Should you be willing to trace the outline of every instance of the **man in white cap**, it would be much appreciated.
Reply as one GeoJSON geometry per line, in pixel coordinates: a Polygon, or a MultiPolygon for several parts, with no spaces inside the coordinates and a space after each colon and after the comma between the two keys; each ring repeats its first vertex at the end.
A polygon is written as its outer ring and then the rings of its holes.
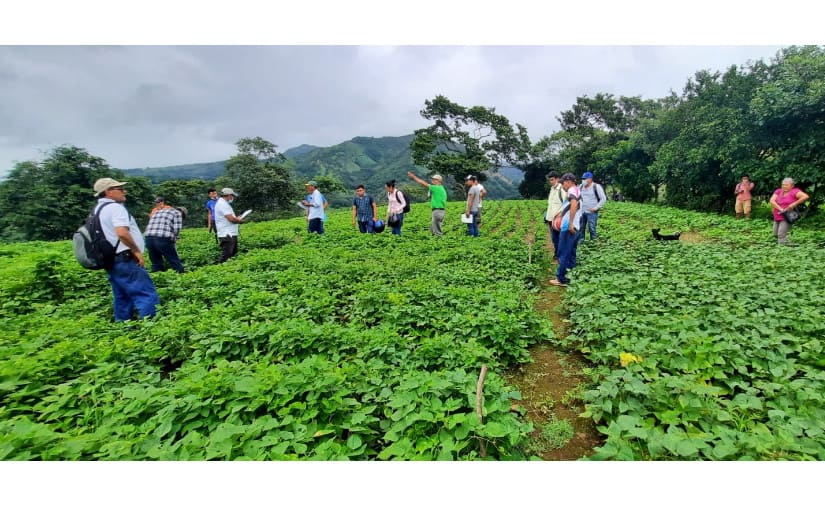
{"type": "Polygon", "coordinates": [[[96,180],[93,189],[98,201],[96,209],[104,236],[115,249],[114,262],[111,267],[106,269],[113,294],[114,317],[116,321],[126,321],[134,318],[135,309],[140,318],[155,316],[160,300],[154,285],[146,269],[143,255],[144,247],[144,239],[134,218],[129,214],[124,205],[126,198],[125,183],[107,177],[96,180]]]}
{"type": "Polygon", "coordinates": [[[221,255],[218,263],[223,263],[237,254],[238,234],[238,226],[244,222],[244,219],[236,216],[231,204],[237,196],[236,192],[230,188],[223,188],[220,193],[220,197],[217,201],[214,208],[216,233],[221,247],[221,255]]]}
{"type": "Polygon", "coordinates": [[[445,216],[445,212],[447,200],[447,194],[446,190],[442,184],[443,179],[441,175],[435,174],[431,176],[432,184],[428,183],[415,175],[412,171],[408,171],[408,176],[423,187],[427,188],[430,194],[430,202],[432,211],[431,224],[431,234],[435,236],[443,236],[442,226],[445,216]]]}
{"type": "Polygon", "coordinates": [[[324,234],[324,229],[323,221],[324,215],[324,197],[318,189],[318,185],[316,181],[310,181],[305,184],[308,199],[301,202],[308,210],[307,218],[308,220],[308,233],[324,234]]]}

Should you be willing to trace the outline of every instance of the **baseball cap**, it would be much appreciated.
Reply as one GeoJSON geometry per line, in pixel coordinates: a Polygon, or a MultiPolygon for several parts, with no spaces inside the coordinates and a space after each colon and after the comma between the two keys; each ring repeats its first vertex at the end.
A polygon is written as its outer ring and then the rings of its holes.
{"type": "Polygon", "coordinates": [[[439,174],[435,174],[431,176],[432,179],[439,180],[439,181],[443,180],[442,176],[439,174]]]}
{"type": "Polygon", "coordinates": [[[591,171],[587,171],[583,174],[582,178],[585,179],[592,178],[594,177],[592,172],[591,171]]]}
{"type": "Polygon", "coordinates": [[[165,201],[165,198],[162,196],[157,196],[155,199],[155,203],[160,203],[165,201]]]}
{"type": "Polygon", "coordinates": [[[465,179],[465,181],[471,180],[473,181],[477,180],[476,176],[472,175],[468,175],[465,179]]]}
{"type": "Polygon", "coordinates": [[[115,180],[111,178],[106,177],[98,179],[94,184],[93,187],[96,197],[103,193],[107,190],[114,187],[123,186],[129,182],[120,182],[115,180]]]}
{"type": "Polygon", "coordinates": [[[561,180],[562,182],[567,181],[571,181],[575,182],[576,180],[575,176],[571,173],[566,173],[562,175],[561,180]]]}
{"type": "Polygon", "coordinates": [[[223,188],[221,191],[221,196],[232,195],[236,197],[238,197],[237,193],[232,189],[230,188],[223,188]]]}
{"type": "Polygon", "coordinates": [[[318,185],[316,181],[313,180],[306,183],[305,182],[305,186],[312,186],[317,188],[318,185]]]}

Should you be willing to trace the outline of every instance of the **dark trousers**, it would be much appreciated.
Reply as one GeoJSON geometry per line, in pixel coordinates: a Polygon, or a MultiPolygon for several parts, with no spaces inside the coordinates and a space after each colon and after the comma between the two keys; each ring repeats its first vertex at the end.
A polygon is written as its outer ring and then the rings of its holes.
{"type": "Polygon", "coordinates": [[[559,258],[559,246],[560,232],[554,229],[550,224],[551,239],[554,247],[554,258],[559,258]]]}
{"type": "Polygon", "coordinates": [[[308,221],[308,232],[311,233],[316,232],[314,233],[324,234],[323,219],[319,218],[315,218],[308,221]]]}
{"type": "Polygon", "coordinates": [[[145,239],[150,259],[152,264],[151,268],[152,272],[159,272],[166,271],[167,267],[164,261],[164,257],[168,261],[172,269],[179,273],[184,273],[184,268],[177,252],[176,247],[175,240],[171,238],[148,236],[145,239]]]}
{"type": "Polygon", "coordinates": [[[222,263],[233,257],[237,254],[238,236],[225,236],[219,238],[221,250],[221,255],[219,263],[222,263]]]}
{"type": "Polygon", "coordinates": [[[359,230],[362,233],[373,233],[373,222],[372,220],[368,220],[364,221],[358,220],[358,224],[359,230]]]}

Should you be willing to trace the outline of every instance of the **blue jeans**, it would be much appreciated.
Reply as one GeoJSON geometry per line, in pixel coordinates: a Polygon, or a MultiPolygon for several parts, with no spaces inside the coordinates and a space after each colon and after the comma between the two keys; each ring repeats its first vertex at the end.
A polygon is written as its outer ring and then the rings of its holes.
{"type": "Polygon", "coordinates": [[[593,212],[583,210],[582,215],[580,233],[580,237],[583,241],[585,238],[585,228],[589,231],[590,239],[594,240],[598,238],[596,227],[599,215],[599,211],[593,212]]]}
{"type": "Polygon", "coordinates": [[[472,223],[467,224],[467,235],[473,237],[479,237],[479,230],[478,226],[479,222],[478,211],[471,211],[470,214],[472,218],[472,223]]]}
{"type": "Polygon", "coordinates": [[[308,226],[308,233],[312,233],[314,232],[318,234],[324,234],[323,219],[319,218],[309,219],[308,226]]]}
{"type": "Polygon", "coordinates": [[[399,220],[398,226],[391,228],[392,232],[392,234],[401,236],[401,230],[403,223],[404,213],[398,213],[397,216],[399,220]]]}
{"type": "Polygon", "coordinates": [[[113,290],[113,302],[115,321],[126,321],[134,318],[134,310],[137,309],[140,318],[153,317],[156,313],[156,306],[160,304],[160,300],[153,283],[146,269],[138,265],[136,260],[129,254],[127,259],[123,259],[123,255],[117,255],[112,269],[107,270],[108,278],[113,290]]]}
{"type": "Polygon", "coordinates": [[[176,248],[175,239],[169,238],[147,236],[145,240],[150,259],[152,263],[151,268],[152,272],[166,271],[167,269],[164,259],[168,260],[172,269],[179,273],[184,273],[184,268],[177,252],[176,248]]]}
{"type": "Polygon", "coordinates": [[[576,263],[576,251],[579,240],[578,233],[571,233],[568,231],[561,231],[559,237],[559,248],[558,252],[559,260],[559,264],[557,270],[557,279],[562,283],[570,283],[566,276],[569,270],[575,267],[576,263]]]}
{"type": "Polygon", "coordinates": [[[371,220],[362,221],[358,220],[358,226],[361,233],[373,233],[373,221],[371,220]]]}

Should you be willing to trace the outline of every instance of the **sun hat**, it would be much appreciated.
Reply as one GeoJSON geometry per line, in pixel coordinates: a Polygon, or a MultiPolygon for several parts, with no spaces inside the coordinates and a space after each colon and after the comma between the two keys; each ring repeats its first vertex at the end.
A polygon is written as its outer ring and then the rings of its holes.
{"type": "Polygon", "coordinates": [[[592,178],[594,177],[592,172],[591,171],[587,171],[583,174],[582,178],[585,179],[592,178]]]}
{"type": "Polygon", "coordinates": [[[122,186],[129,182],[123,182],[117,181],[111,178],[105,177],[97,180],[94,184],[93,189],[96,196],[99,196],[110,188],[122,186]]]}
{"type": "Polygon", "coordinates": [[[561,180],[562,182],[567,181],[571,181],[575,182],[576,180],[575,176],[571,173],[568,172],[563,175],[562,174],[561,180]]]}
{"type": "Polygon", "coordinates": [[[312,186],[317,188],[318,185],[316,181],[313,180],[306,183],[305,182],[305,186],[312,186]]]}
{"type": "Polygon", "coordinates": [[[238,197],[238,195],[233,189],[226,187],[228,188],[223,188],[221,191],[221,196],[234,195],[232,196],[238,197]]]}
{"type": "Polygon", "coordinates": [[[439,174],[435,174],[431,176],[431,178],[437,180],[442,181],[443,179],[441,175],[439,174]]]}

